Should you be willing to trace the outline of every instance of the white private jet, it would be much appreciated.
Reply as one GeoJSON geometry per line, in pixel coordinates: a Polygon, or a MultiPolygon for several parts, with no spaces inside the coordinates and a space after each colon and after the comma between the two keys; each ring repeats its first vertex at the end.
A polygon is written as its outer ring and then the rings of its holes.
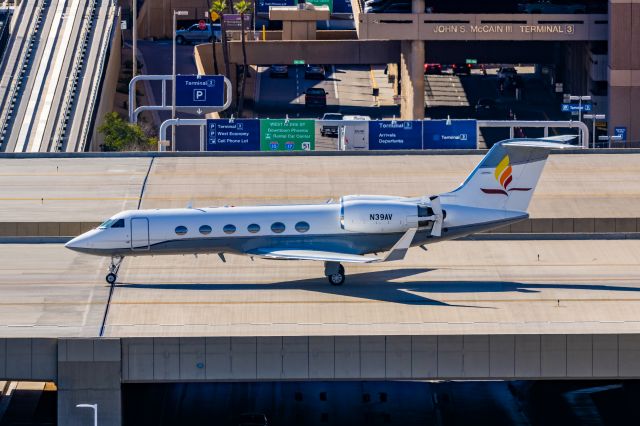
{"type": "Polygon", "coordinates": [[[550,150],[569,146],[561,143],[574,137],[561,136],[542,139],[512,139],[495,144],[464,182],[454,191],[438,195],[413,198],[375,195],[352,195],[342,197],[339,202],[311,205],[163,209],[123,211],[113,216],[98,227],[69,241],[64,247],[83,253],[112,257],[106,280],[109,284],[115,283],[122,260],[128,256],[136,256],[217,253],[224,262],[226,253],[281,260],[306,260],[323,261],[325,274],[332,285],[341,285],[346,280],[342,263],[365,263],[384,262],[403,259],[409,247],[419,246],[426,250],[425,244],[456,238],[502,226],[528,218],[527,209],[550,150]],[[384,257],[369,255],[387,251],[384,257]]]}

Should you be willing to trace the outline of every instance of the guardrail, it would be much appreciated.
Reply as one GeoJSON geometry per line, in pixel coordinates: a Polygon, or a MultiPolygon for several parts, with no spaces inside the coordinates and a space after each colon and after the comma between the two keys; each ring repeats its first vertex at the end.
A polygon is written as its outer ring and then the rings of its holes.
{"type": "Polygon", "coordinates": [[[106,29],[104,32],[104,37],[100,49],[95,69],[94,77],[89,98],[87,112],[84,116],[84,122],[82,128],[82,132],[76,150],[83,151],[85,150],[93,116],[95,106],[102,81],[102,77],[104,73],[106,56],[110,45],[113,33],[114,23],[119,14],[119,8],[116,0],[111,0],[109,9],[106,20],[106,29]]]}
{"type": "Polygon", "coordinates": [[[1,113],[0,120],[0,147],[4,142],[9,120],[12,118],[18,92],[21,89],[23,80],[29,67],[28,62],[31,58],[33,47],[35,43],[36,37],[40,30],[42,22],[42,13],[45,7],[45,0],[40,0],[40,4],[36,8],[33,18],[35,23],[27,39],[27,46],[23,53],[19,62],[18,73],[10,82],[11,89],[8,94],[9,103],[5,107],[1,113]]]}
{"type": "Polygon", "coordinates": [[[88,6],[88,10],[86,13],[81,32],[80,40],[71,73],[67,82],[65,90],[65,95],[61,109],[61,113],[58,118],[58,123],[53,137],[52,150],[59,151],[63,151],[63,144],[62,140],[66,134],[67,124],[69,119],[71,106],[75,98],[79,75],[83,66],[89,37],[95,18],[95,12],[97,0],[92,0],[88,6]]]}

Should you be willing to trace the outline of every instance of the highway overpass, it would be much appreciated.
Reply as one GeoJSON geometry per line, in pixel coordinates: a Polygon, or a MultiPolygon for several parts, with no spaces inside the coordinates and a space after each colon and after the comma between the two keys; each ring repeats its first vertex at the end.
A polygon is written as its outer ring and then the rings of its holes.
{"type": "Polygon", "coordinates": [[[348,284],[339,289],[328,286],[315,263],[272,262],[229,255],[223,264],[215,255],[125,259],[118,284],[110,288],[103,281],[107,260],[65,250],[59,235],[76,232],[63,223],[98,222],[120,209],[184,206],[191,200],[195,206],[263,203],[319,202],[347,193],[380,193],[410,195],[441,192],[455,187],[479,159],[478,153],[358,155],[339,153],[289,156],[254,153],[250,155],[183,155],[150,153],[110,155],[4,155],[18,158],[0,158],[3,173],[0,252],[0,379],[54,381],[58,388],[58,422],[78,426],[87,418],[75,403],[100,403],[100,424],[119,425],[122,420],[122,385],[129,383],[213,381],[308,380],[591,379],[640,378],[640,326],[637,315],[640,244],[637,215],[640,186],[635,150],[552,154],[532,203],[532,219],[561,224],[575,223],[552,239],[544,238],[544,229],[533,235],[494,235],[433,245],[428,252],[413,249],[405,260],[395,264],[351,266],[348,284]],[[12,221],[33,224],[41,237],[9,236],[12,221]],[[599,231],[574,228],[577,218],[608,225],[599,231]],[[58,237],[54,242],[35,244],[52,226],[58,224],[58,237]]]}

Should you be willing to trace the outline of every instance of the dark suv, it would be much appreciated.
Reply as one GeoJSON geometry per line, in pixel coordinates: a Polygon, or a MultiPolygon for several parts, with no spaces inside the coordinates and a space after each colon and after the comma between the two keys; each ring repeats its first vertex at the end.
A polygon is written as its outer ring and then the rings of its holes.
{"type": "Polygon", "coordinates": [[[326,101],[327,93],[324,89],[312,87],[313,88],[308,88],[305,92],[305,106],[319,106],[323,107],[326,106],[326,101]]]}

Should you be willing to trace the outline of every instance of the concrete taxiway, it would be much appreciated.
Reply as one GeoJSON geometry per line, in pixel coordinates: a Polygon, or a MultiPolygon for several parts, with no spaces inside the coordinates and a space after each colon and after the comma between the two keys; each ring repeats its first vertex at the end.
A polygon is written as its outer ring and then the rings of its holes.
{"type": "Polygon", "coordinates": [[[347,266],[347,283],[342,287],[331,287],[322,275],[322,263],[255,260],[229,255],[225,264],[215,256],[186,256],[125,259],[105,317],[109,290],[103,279],[107,264],[104,259],[72,253],[60,245],[0,245],[0,337],[98,336],[195,336],[400,335],[478,334],[639,333],[640,326],[640,240],[616,240],[590,241],[560,240],[556,241],[455,241],[432,245],[428,252],[413,248],[405,261],[379,265],[347,266]]]}
{"type": "MultiPolygon", "coordinates": [[[[185,207],[191,200],[194,206],[208,206],[321,202],[348,194],[384,194],[413,196],[438,193],[455,189],[481,159],[480,155],[374,155],[368,156],[326,156],[158,157],[153,159],[146,157],[0,159],[0,224],[12,222],[99,222],[123,209],[136,209],[142,193],[141,208],[185,207]]],[[[529,209],[532,218],[636,218],[640,209],[640,169],[637,165],[639,154],[573,154],[569,155],[551,155],[529,209]]]]}

